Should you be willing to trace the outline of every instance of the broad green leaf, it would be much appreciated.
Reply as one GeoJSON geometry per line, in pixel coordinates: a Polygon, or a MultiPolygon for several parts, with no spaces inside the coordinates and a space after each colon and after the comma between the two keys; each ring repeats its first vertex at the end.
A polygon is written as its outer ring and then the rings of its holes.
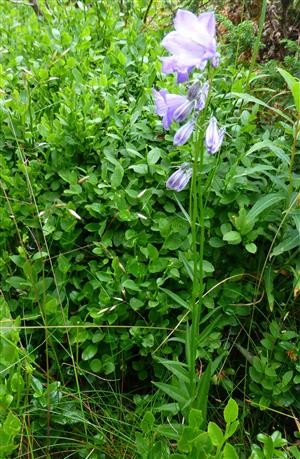
{"type": "Polygon", "coordinates": [[[155,406],[155,408],[153,408],[153,412],[161,414],[162,412],[167,413],[172,415],[176,415],[179,411],[179,404],[176,402],[172,402],[174,403],[166,403],[162,405],[155,406]]]}
{"type": "Polygon", "coordinates": [[[128,279],[124,281],[122,285],[126,289],[134,291],[139,291],[140,289],[138,284],[131,279],[128,279]]]}
{"type": "Polygon", "coordinates": [[[269,266],[267,266],[264,273],[264,277],[265,289],[267,295],[268,303],[271,312],[272,311],[274,306],[273,281],[274,277],[272,268],[269,264],[269,266]]]}
{"type": "Polygon", "coordinates": [[[224,410],[224,417],[226,424],[232,423],[234,421],[238,418],[238,406],[236,402],[236,401],[231,398],[230,398],[224,410]]]}
{"type": "Polygon", "coordinates": [[[269,326],[270,330],[271,333],[274,338],[279,338],[281,334],[281,329],[278,323],[274,320],[272,320],[269,326]]]}
{"type": "Polygon", "coordinates": [[[34,289],[38,291],[38,295],[40,296],[47,291],[50,286],[51,286],[53,282],[53,278],[49,277],[42,277],[37,283],[34,289]]]}
{"type": "Polygon", "coordinates": [[[149,165],[153,165],[157,163],[159,160],[160,159],[162,150],[158,148],[154,148],[150,150],[147,155],[147,161],[149,165]]]}
{"type": "Polygon", "coordinates": [[[227,443],[226,444],[223,450],[223,455],[222,459],[239,459],[239,457],[235,449],[231,444],[227,443]]]}
{"type": "Polygon", "coordinates": [[[162,424],[157,426],[156,429],[157,432],[162,435],[169,439],[174,440],[178,440],[178,439],[182,434],[185,428],[184,424],[177,424],[174,423],[170,424],[162,424]]]}
{"type": "Polygon", "coordinates": [[[254,152],[265,149],[272,151],[275,155],[276,156],[285,163],[289,164],[290,160],[288,155],[285,153],[283,149],[269,140],[264,140],[262,141],[257,143],[252,146],[247,152],[245,156],[249,156],[250,155],[254,152]]]}
{"type": "Polygon", "coordinates": [[[197,397],[195,403],[195,408],[202,411],[203,418],[204,422],[205,425],[206,421],[207,413],[208,395],[211,381],[211,367],[212,365],[210,361],[205,371],[202,375],[198,382],[197,393],[197,397]]]}
{"type": "Polygon", "coordinates": [[[141,428],[144,433],[148,433],[152,431],[154,426],[155,419],[151,411],[146,411],[143,418],[141,422],[141,428]]]}
{"type": "Polygon", "coordinates": [[[290,446],[288,450],[293,454],[295,459],[300,459],[300,449],[296,446],[290,446]]]}
{"type": "Polygon", "coordinates": [[[90,344],[83,350],[82,355],[82,359],[86,361],[91,359],[97,354],[98,348],[96,344],[90,344]]]}
{"type": "Polygon", "coordinates": [[[203,459],[209,457],[209,453],[211,452],[213,446],[209,436],[207,432],[201,432],[194,438],[193,443],[193,456],[189,456],[192,458],[199,459],[203,459]],[[194,454],[195,452],[197,455],[196,457],[194,454]]]}
{"type": "Polygon", "coordinates": [[[274,447],[273,442],[271,438],[272,437],[266,436],[265,435],[264,444],[263,450],[266,458],[271,459],[273,458],[274,447]]]}
{"type": "Polygon", "coordinates": [[[253,446],[252,444],[251,455],[249,459],[266,459],[264,454],[258,445],[254,444],[253,446]]]}
{"type": "Polygon", "coordinates": [[[193,441],[198,432],[198,431],[188,426],[186,426],[183,431],[181,436],[178,442],[177,447],[179,451],[187,453],[191,453],[193,449],[193,441]]]}
{"type": "Polygon", "coordinates": [[[231,423],[232,424],[227,424],[224,436],[226,440],[232,436],[236,431],[239,425],[239,421],[237,420],[231,423]]]}
{"type": "Polygon", "coordinates": [[[249,211],[248,214],[248,219],[251,220],[255,221],[260,214],[264,211],[272,207],[280,201],[284,199],[286,197],[279,193],[271,193],[270,195],[264,196],[257,201],[249,211]]]}
{"type": "Polygon", "coordinates": [[[274,248],[270,256],[271,259],[271,257],[280,255],[285,252],[293,249],[300,246],[300,236],[297,230],[296,230],[292,232],[291,233],[289,237],[285,239],[276,246],[274,248]]]}
{"type": "Polygon", "coordinates": [[[207,260],[203,260],[203,271],[206,273],[211,273],[215,271],[215,269],[212,263],[207,260]]]}
{"type": "Polygon", "coordinates": [[[187,370],[187,365],[181,362],[173,360],[169,360],[154,356],[154,358],[156,361],[164,366],[170,371],[177,377],[179,381],[183,381],[189,384],[190,380],[189,374],[187,370]]]}
{"type": "Polygon", "coordinates": [[[111,184],[113,188],[115,188],[119,187],[122,181],[124,174],[124,170],[121,164],[117,163],[115,166],[115,168],[111,176],[111,184]]]}
{"type": "Polygon", "coordinates": [[[259,174],[265,171],[273,170],[274,168],[273,166],[263,165],[257,165],[257,166],[246,168],[245,168],[243,172],[240,173],[235,175],[233,178],[234,179],[246,176],[251,175],[259,174]]]}
{"type": "Polygon", "coordinates": [[[21,423],[18,417],[11,412],[9,412],[3,424],[3,429],[4,431],[9,437],[10,438],[14,436],[20,431],[21,427],[21,423]]]}
{"type": "Polygon", "coordinates": [[[153,444],[150,448],[149,453],[149,459],[169,459],[170,457],[170,452],[166,442],[161,440],[154,442],[153,444]]]}
{"type": "Polygon", "coordinates": [[[285,446],[288,442],[285,438],[282,438],[282,436],[281,432],[277,431],[276,431],[272,433],[271,437],[274,444],[275,448],[277,448],[285,446]]]}
{"type": "Polygon", "coordinates": [[[261,100],[247,93],[243,93],[233,92],[228,94],[226,97],[229,98],[235,97],[240,99],[244,101],[246,103],[250,102],[264,107],[271,111],[272,111],[286,120],[291,124],[293,124],[293,120],[289,117],[282,111],[271,106],[267,104],[261,100]]]}
{"type": "Polygon", "coordinates": [[[286,385],[292,380],[293,376],[293,370],[288,370],[290,371],[285,372],[282,377],[282,381],[283,385],[286,385]]]}
{"type": "Polygon", "coordinates": [[[290,73],[283,69],[278,68],[277,70],[285,80],[293,96],[295,105],[298,113],[300,112],[300,81],[291,75],[290,73]]]}
{"type": "Polygon", "coordinates": [[[25,263],[26,263],[26,259],[22,256],[18,255],[13,255],[9,257],[18,267],[22,268],[25,263]]]}
{"type": "Polygon", "coordinates": [[[182,262],[189,277],[190,277],[191,281],[193,281],[194,274],[193,267],[190,263],[185,256],[183,252],[179,252],[179,258],[182,262]]]}
{"type": "Polygon", "coordinates": [[[148,459],[149,446],[149,442],[145,439],[144,435],[140,432],[136,432],[135,437],[135,445],[136,451],[142,459],[148,459]]]}
{"type": "Polygon", "coordinates": [[[102,364],[101,360],[96,358],[96,359],[91,360],[89,363],[89,365],[91,369],[94,373],[99,373],[102,369],[102,364]]]}
{"type": "Polygon", "coordinates": [[[77,184],[78,177],[76,171],[72,169],[68,170],[64,170],[58,171],[58,175],[66,182],[69,184],[73,184],[73,185],[77,184]]]}
{"type": "Polygon", "coordinates": [[[255,254],[257,251],[257,245],[254,243],[249,243],[245,245],[246,250],[250,253],[253,254],[255,254]]]}
{"type": "Polygon", "coordinates": [[[30,282],[23,278],[18,276],[13,276],[11,277],[6,279],[6,282],[14,288],[17,289],[23,289],[30,286],[31,284],[30,282]]]}
{"type": "Polygon", "coordinates": [[[223,433],[219,426],[213,422],[209,422],[208,427],[208,433],[211,441],[213,445],[219,447],[222,445],[223,441],[223,433]]]}
{"type": "Polygon", "coordinates": [[[133,169],[136,173],[142,175],[146,175],[148,171],[148,165],[146,164],[136,164],[138,165],[133,165],[129,166],[129,169],[133,169]]]}
{"type": "Polygon", "coordinates": [[[168,289],[160,287],[160,289],[166,293],[175,303],[181,306],[186,309],[190,309],[190,308],[187,302],[186,302],[180,297],[176,294],[168,289]]]}
{"type": "Polygon", "coordinates": [[[153,384],[170,397],[174,400],[181,404],[185,405],[189,400],[190,398],[189,394],[184,384],[177,386],[169,384],[157,382],[153,382],[153,384]]]}
{"type": "Polygon", "coordinates": [[[188,422],[190,427],[191,427],[194,429],[199,429],[200,427],[203,423],[203,418],[202,411],[197,409],[192,408],[190,411],[189,416],[188,422]]]}
{"type": "Polygon", "coordinates": [[[237,231],[229,231],[223,235],[223,240],[229,243],[230,244],[234,245],[239,244],[242,240],[240,233],[237,231]]]}

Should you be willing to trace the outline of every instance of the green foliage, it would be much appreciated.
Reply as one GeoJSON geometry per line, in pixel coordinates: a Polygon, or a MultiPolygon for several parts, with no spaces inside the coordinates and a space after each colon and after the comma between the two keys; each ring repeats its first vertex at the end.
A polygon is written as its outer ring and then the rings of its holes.
{"type": "MultiPolygon", "coordinates": [[[[1,27],[0,105],[0,180],[1,196],[0,281],[0,457],[74,455],[81,458],[182,458],[210,457],[232,459],[240,454],[237,432],[238,422],[237,404],[230,398],[221,423],[213,401],[227,399],[230,393],[241,403],[247,394],[262,408],[272,405],[299,410],[299,345],[297,309],[299,294],[299,171],[296,157],[291,190],[288,190],[291,147],[296,142],[292,114],[273,99],[285,86],[277,72],[276,89],[265,87],[263,71],[250,75],[251,93],[246,88],[249,75],[246,69],[233,63],[237,41],[242,52],[252,47],[255,33],[249,20],[236,27],[230,24],[229,45],[225,44],[211,94],[210,109],[226,128],[224,148],[218,157],[206,156],[202,171],[205,187],[204,225],[206,236],[203,265],[205,289],[197,350],[198,366],[192,376],[188,369],[187,322],[191,317],[190,297],[194,268],[191,240],[188,190],[176,195],[164,187],[172,167],[188,156],[187,145],[178,150],[171,144],[173,127],[166,133],[154,114],[151,92],[152,85],[178,91],[172,78],[160,76],[161,37],[171,22],[168,9],[161,11],[152,6],[143,21],[149,2],[59,2],[48,0],[48,6],[40,1],[43,16],[37,17],[30,5],[1,2],[0,12],[5,28],[1,27]],[[252,361],[248,377],[243,360],[237,360],[234,350],[237,342],[252,361]],[[246,375],[245,394],[239,392],[246,375]],[[153,395],[153,380],[158,391],[153,395]]],[[[259,437],[264,446],[251,448],[258,458],[272,447],[274,454],[290,454],[284,445],[271,436],[259,437]]],[[[246,431],[251,423],[245,408],[242,421],[246,431]]],[[[260,426],[249,434],[253,437],[264,428],[260,426]]]]}
{"type": "Polygon", "coordinates": [[[137,445],[139,454],[142,459],[151,459],[168,457],[185,459],[218,458],[230,459],[238,458],[238,454],[235,448],[226,441],[234,435],[239,423],[238,419],[238,406],[234,400],[230,399],[226,406],[224,411],[225,427],[225,432],[214,422],[208,422],[207,430],[203,429],[204,423],[204,419],[201,410],[192,408],[189,413],[188,422],[185,426],[177,424],[169,425],[154,425],[154,418],[151,412],[146,413],[142,422],[142,428],[143,432],[149,434],[150,430],[155,435],[166,437],[176,441],[177,445],[172,455],[167,452],[165,443],[161,440],[153,443],[153,439],[145,438],[140,432],[137,436],[137,445]],[[151,429],[149,430],[149,424],[151,425],[151,429]]]}
{"type": "Polygon", "coordinates": [[[272,321],[270,325],[270,331],[264,333],[264,337],[257,348],[258,355],[254,356],[252,361],[252,365],[249,370],[251,381],[250,388],[261,409],[265,409],[271,405],[275,405],[283,407],[293,406],[297,409],[300,408],[298,398],[298,389],[300,381],[300,370],[298,362],[300,355],[300,337],[298,333],[294,331],[282,329],[280,325],[276,321],[272,321]]]}
{"type": "Polygon", "coordinates": [[[288,87],[291,92],[293,96],[295,106],[298,113],[300,113],[300,81],[293,77],[290,73],[283,69],[278,68],[278,70],[281,75],[285,80],[288,86],[288,87]]]}
{"type": "Polygon", "coordinates": [[[19,338],[17,327],[19,320],[13,321],[7,304],[1,294],[0,297],[0,459],[5,458],[15,450],[18,446],[16,439],[21,429],[21,422],[19,418],[13,411],[19,407],[23,395],[24,383],[23,372],[19,363],[19,352],[18,348],[19,338]]]}
{"type": "Polygon", "coordinates": [[[253,43],[255,39],[255,28],[253,22],[249,20],[245,20],[235,25],[228,17],[218,14],[217,18],[221,25],[221,27],[225,28],[226,34],[226,46],[228,54],[232,58],[236,58],[237,50],[239,54],[241,54],[248,51],[252,49],[253,43]]]}
{"type": "MultiPolygon", "coordinates": [[[[271,459],[275,457],[281,458],[298,457],[293,455],[291,456],[286,452],[279,449],[287,444],[287,440],[283,439],[281,433],[278,431],[276,431],[270,436],[263,434],[258,434],[257,439],[263,444],[262,448],[255,444],[252,445],[252,453],[249,459],[271,459]]],[[[293,451],[291,448],[290,450],[291,454],[293,451]]]]}

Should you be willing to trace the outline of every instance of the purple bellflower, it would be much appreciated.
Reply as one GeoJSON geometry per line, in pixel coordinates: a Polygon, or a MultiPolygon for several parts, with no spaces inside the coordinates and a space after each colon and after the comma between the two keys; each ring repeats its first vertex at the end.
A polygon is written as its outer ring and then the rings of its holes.
{"type": "Polygon", "coordinates": [[[194,120],[190,120],[176,131],[173,141],[174,145],[179,146],[184,145],[189,139],[192,134],[194,128],[195,122],[194,120]]]}
{"type": "Polygon", "coordinates": [[[153,88],[153,95],[155,100],[156,110],[157,114],[163,117],[163,128],[168,129],[173,120],[180,121],[184,120],[188,116],[194,106],[189,107],[190,102],[186,96],[179,95],[175,94],[170,94],[167,89],[162,89],[158,91],[153,88]]]}
{"type": "Polygon", "coordinates": [[[177,72],[177,82],[179,83],[187,80],[190,72],[193,68],[204,69],[208,61],[212,59],[216,62],[216,57],[217,53],[216,49],[215,28],[215,17],[213,12],[203,13],[197,16],[188,11],[179,9],[176,14],[174,21],[175,31],[168,33],[161,43],[172,55],[172,56],[162,58],[162,71],[167,74],[173,72],[177,72]]]}
{"type": "Polygon", "coordinates": [[[200,86],[201,86],[199,81],[194,81],[189,87],[187,96],[189,100],[193,100],[197,99],[200,90],[200,86]]]}
{"type": "Polygon", "coordinates": [[[212,59],[211,62],[213,67],[215,68],[219,66],[220,60],[220,53],[219,55],[218,51],[212,59]]]}
{"type": "Polygon", "coordinates": [[[195,105],[195,104],[194,100],[186,100],[186,102],[185,102],[176,109],[174,113],[173,118],[176,122],[180,122],[186,119],[191,112],[195,105]]]}
{"type": "Polygon", "coordinates": [[[189,165],[189,163],[183,163],[168,179],[166,183],[166,187],[169,189],[174,190],[178,192],[182,191],[188,184],[192,175],[192,169],[189,165]]]}
{"type": "Polygon", "coordinates": [[[199,110],[203,110],[205,106],[207,97],[208,95],[209,87],[209,83],[207,82],[206,81],[200,89],[197,98],[196,109],[199,110]]]}
{"type": "Polygon", "coordinates": [[[217,152],[221,146],[224,136],[224,129],[218,129],[216,117],[211,117],[205,134],[205,143],[207,151],[209,154],[213,154],[217,152]]]}

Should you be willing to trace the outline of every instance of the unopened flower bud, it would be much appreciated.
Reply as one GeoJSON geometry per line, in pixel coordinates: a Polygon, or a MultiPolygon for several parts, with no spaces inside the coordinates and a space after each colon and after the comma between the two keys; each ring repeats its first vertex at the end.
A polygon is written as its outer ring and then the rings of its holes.
{"type": "Polygon", "coordinates": [[[215,68],[219,66],[220,60],[220,55],[217,51],[216,54],[212,57],[211,62],[212,66],[215,68]]]}
{"type": "Polygon", "coordinates": [[[193,121],[188,121],[188,122],[179,128],[174,137],[173,141],[174,145],[179,146],[183,145],[187,142],[191,135],[193,131],[195,122],[193,121]]]}
{"type": "Polygon", "coordinates": [[[189,163],[183,163],[169,178],[166,183],[166,187],[169,189],[179,192],[183,190],[187,185],[192,175],[192,169],[189,165],[189,163]]]}
{"type": "Polygon", "coordinates": [[[193,100],[197,98],[199,90],[200,90],[200,83],[199,81],[195,81],[190,87],[188,91],[188,92],[187,96],[189,100],[193,100]]]}
{"type": "Polygon", "coordinates": [[[207,97],[208,96],[209,84],[207,81],[201,88],[198,94],[198,99],[196,105],[196,109],[199,110],[203,110],[205,106],[207,97]]]}
{"type": "Polygon", "coordinates": [[[180,122],[186,119],[191,112],[194,106],[194,101],[187,100],[186,102],[185,102],[176,109],[173,115],[173,119],[177,122],[180,122]]]}
{"type": "Polygon", "coordinates": [[[218,129],[217,125],[217,121],[215,117],[212,117],[209,122],[205,135],[205,143],[207,151],[209,154],[213,154],[217,152],[219,149],[223,141],[224,135],[225,134],[224,129],[218,129]]]}

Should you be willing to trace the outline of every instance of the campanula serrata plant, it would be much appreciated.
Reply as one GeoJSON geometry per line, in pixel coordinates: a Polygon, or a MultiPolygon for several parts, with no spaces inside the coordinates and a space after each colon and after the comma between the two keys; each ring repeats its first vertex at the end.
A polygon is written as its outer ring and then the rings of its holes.
{"type": "MultiPolygon", "coordinates": [[[[209,364],[205,373],[200,380],[196,377],[195,366],[197,358],[201,312],[203,303],[204,285],[203,259],[205,242],[204,219],[204,181],[202,173],[205,151],[210,155],[217,153],[221,147],[225,132],[224,128],[218,127],[218,123],[209,106],[210,91],[212,86],[214,69],[219,63],[219,54],[217,50],[215,16],[213,12],[202,13],[198,16],[188,11],[179,9],[176,14],[174,21],[175,30],[167,34],[162,41],[162,46],[172,55],[162,58],[162,72],[166,74],[175,73],[177,77],[177,84],[184,86],[180,94],[171,94],[167,89],[153,90],[156,112],[162,119],[164,129],[169,129],[172,124],[183,123],[177,129],[173,138],[173,144],[178,147],[187,144],[191,139],[190,157],[187,162],[185,148],[185,161],[171,174],[166,183],[167,189],[179,192],[186,188],[191,179],[189,207],[192,239],[193,269],[193,282],[190,300],[191,322],[187,326],[185,342],[186,358],[186,364],[181,364],[180,377],[178,372],[172,371],[178,383],[176,390],[185,390],[186,403],[181,406],[182,415],[186,416],[191,408],[201,408],[203,415],[203,422],[205,423],[207,400],[211,374],[211,368],[209,364]],[[193,76],[193,69],[198,73],[193,76]]],[[[156,382],[157,386],[170,395],[174,389],[174,385],[163,385],[156,382]]],[[[169,369],[173,367],[169,361],[159,361],[169,369]]]]}

